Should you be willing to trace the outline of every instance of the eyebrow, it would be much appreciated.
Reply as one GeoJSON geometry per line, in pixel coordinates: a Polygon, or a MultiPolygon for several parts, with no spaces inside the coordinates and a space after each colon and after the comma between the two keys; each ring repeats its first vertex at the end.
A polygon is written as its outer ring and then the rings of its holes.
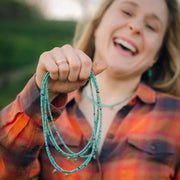
{"type": "Polygon", "coordinates": [[[149,16],[153,18],[156,20],[162,25],[163,25],[162,21],[161,20],[156,14],[153,14],[149,16]]]}
{"type": "Polygon", "coordinates": [[[125,1],[121,3],[124,4],[129,4],[137,7],[138,6],[135,2],[129,1],[125,1]]]}
{"type": "MultiPolygon", "coordinates": [[[[161,20],[157,15],[153,13],[154,14],[148,15],[148,16],[153,18],[157,20],[162,26],[163,24],[161,20]]],[[[124,1],[126,2],[122,2],[122,4],[129,4],[135,7],[139,7],[138,6],[135,2],[129,1],[124,1]]]]}

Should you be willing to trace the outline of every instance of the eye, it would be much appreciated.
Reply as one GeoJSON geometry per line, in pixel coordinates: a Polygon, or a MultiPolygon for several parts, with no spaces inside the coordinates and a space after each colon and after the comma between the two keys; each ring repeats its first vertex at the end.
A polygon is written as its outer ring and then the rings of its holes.
{"type": "Polygon", "coordinates": [[[132,16],[132,13],[131,12],[126,10],[122,10],[122,13],[128,16],[132,16]]]}
{"type": "Polygon", "coordinates": [[[146,25],[146,26],[149,30],[154,31],[156,31],[155,27],[149,24],[146,25]]]}

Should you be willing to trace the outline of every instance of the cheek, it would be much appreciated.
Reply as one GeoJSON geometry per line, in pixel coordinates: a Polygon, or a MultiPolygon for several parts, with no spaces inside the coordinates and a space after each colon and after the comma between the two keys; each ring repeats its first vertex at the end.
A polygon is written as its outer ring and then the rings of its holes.
{"type": "Polygon", "coordinates": [[[125,19],[119,14],[121,13],[114,11],[116,12],[109,11],[111,12],[107,12],[104,16],[99,25],[96,31],[95,32],[95,36],[99,35],[98,34],[102,35],[102,33],[111,33],[123,25],[127,23],[125,19]]]}
{"type": "Polygon", "coordinates": [[[162,38],[152,38],[154,37],[148,39],[146,48],[148,48],[146,50],[149,55],[154,59],[155,58],[157,58],[157,55],[162,45],[162,38]]]}

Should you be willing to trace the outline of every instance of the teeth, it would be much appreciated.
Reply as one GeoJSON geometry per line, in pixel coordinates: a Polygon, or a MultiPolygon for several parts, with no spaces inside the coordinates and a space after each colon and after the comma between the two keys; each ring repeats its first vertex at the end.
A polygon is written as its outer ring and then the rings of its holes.
{"type": "Polygon", "coordinates": [[[115,43],[119,44],[123,46],[128,49],[134,53],[136,53],[136,51],[135,47],[134,47],[130,44],[127,42],[120,39],[115,39],[115,43]]]}

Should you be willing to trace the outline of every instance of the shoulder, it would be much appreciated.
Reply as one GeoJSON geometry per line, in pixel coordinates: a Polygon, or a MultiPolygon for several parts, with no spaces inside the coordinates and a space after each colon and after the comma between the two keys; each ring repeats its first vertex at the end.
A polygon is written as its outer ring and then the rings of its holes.
{"type": "Polygon", "coordinates": [[[165,93],[160,92],[156,92],[156,105],[162,107],[162,108],[170,110],[170,109],[173,110],[173,109],[175,110],[179,109],[180,111],[180,97],[177,97],[173,95],[165,93]]]}

